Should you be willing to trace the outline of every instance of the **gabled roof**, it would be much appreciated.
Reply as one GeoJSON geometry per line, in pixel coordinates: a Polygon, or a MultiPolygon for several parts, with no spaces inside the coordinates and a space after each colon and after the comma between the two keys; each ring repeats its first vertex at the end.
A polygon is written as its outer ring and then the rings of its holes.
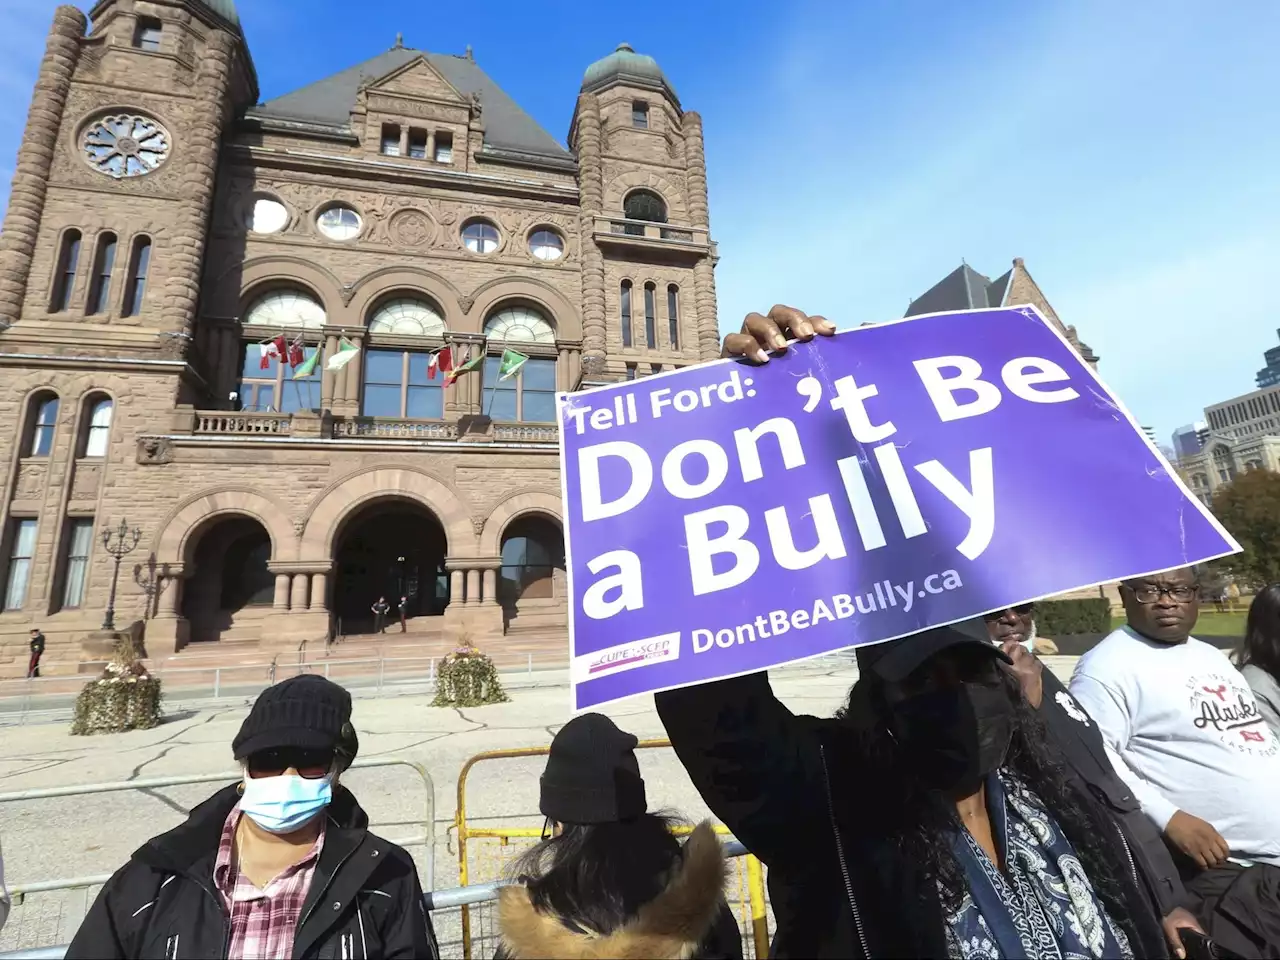
{"type": "Polygon", "coordinates": [[[999,306],[1003,299],[1004,289],[1008,282],[1009,273],[994,283],[964,263],[912,302],[904,316],[914,316],[930,313],[999,306]]]}
{"type": "Polygon", "coordinates": [[[300,121],[347,127],[362,84],[379,79],[422,57],[463,95],[479,94],[485,129],[485,145],[493,148],[563,160],[572,160],[572,155],[523,110],[473,61],[464,57],[432,53],[405,47],[396,47],[354,66],[253,108],[250,117],[300,121]]]}

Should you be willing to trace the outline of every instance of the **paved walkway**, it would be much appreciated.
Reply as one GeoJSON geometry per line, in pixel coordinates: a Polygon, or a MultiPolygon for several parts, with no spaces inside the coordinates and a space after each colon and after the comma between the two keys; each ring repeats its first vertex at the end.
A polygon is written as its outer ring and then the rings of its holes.
{"type": "MultiPolygon", "coordinates": [[[[354,722],[361,740],[360,758],[404,757],[427,765],[435,781],[435,886],[439,889],[457,884],[457,849],[452,832],[459,770],[468,758],[482,751],[546,745],[571,714],[568,689],[558,674],[513,690],[511,703],[474,709],[432,709],[429,696],[416,692],[355,699],[354,722]]],[[[207,709],[178,711],[155,730],[86,738],[70,738],[66,722],[6,728],[0,743],[0,791],[232,771],[230,743],[248,710],[248,700],[207,709]]],[[[111,873],[146,839],[183,821],[187,810],[214,791],[211,785],[7,803],[0,810],[6,879],[11,886],[58,878],[111,873]]],[[[467,780],[467,816],[470,824],[540,826],[537,804],[541,758],[481,762],[467,780]]],[[[423,830],[425,796],[415,774],[404,767],[353,770],[344,778],[369,813],[375,831],[397,840],[423,830]]],[[[781,699],[794,711],[826,716],[843,702],[857,672],[846,660],[823,660],[775,672],[774,686],[781,699]]],[[[651,809],[675,811],[694,820],[709,814],[670,749],[643,751],[641,760],[651,809]]],[[[604,709],[624,728],[644,739],[664,736],[649,698],[636,698],[604,709]]],[[[32,895],[0,936],[0,951],[19,946],[21,911],[35,911],[38,895],[32,895]]],[[[1055,671],[1067,677],[1075,658],[1052,658],[1055,671]]],[[[416,846],[412,850],[426,879],[425,850],[416,846]]],[[[496,861],[478,865],[494,869],[496,861]]]]}

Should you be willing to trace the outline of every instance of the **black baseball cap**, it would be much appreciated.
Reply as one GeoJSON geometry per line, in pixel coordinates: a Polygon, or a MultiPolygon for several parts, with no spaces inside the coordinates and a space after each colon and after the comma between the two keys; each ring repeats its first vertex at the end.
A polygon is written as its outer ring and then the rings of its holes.
{"type": "Polygon", "coordinates": [[[935,628],[887,642],[857,647],[855,652],[860,673],[872,672],[887,682],[898,682],[904,679],[928,659],[944,650],[956,647],[980,648],[992,656],[1010,664],[1012,660],[990,640],[984,620],[977,618],[942,627],[935,628]]]}

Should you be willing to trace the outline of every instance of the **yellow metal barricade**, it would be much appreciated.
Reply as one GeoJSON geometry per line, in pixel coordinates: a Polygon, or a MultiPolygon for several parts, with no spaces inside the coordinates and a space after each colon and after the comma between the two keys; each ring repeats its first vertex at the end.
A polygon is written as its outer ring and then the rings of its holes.
{"type": "MultiPolygon", "coordinates": [[[[457,783],[457,804],[455,821],[458,849],[459,884],[463,886],[501,880],[512,862],[542,838],[543,829],[534,827],[471,827],[467,820],[466,786],[468,775],[478,762],[546,756],[551,748],[546,746],[482,752],[472,757],[462,766],[457,783]],[[497,855],[472,862],[476,849],[472,842],[478,840],[495,841],[497,855]]],[[[735,859],[728,891],[730,902],[738,905],[737,913],[743,933],[746,956],[766,960],[769,946],[768,910],[762,864],[749,854],[735,859]]],[[[473,960],[473,919],[470,906],[461,907],[461,931],[464,960],[473,960]]],[[[639,742],[638,749],[670,748],[669,740],[648,740],[639,742]]],[[[716,824],[716,832],[722,836],[730,835],[726,827],[716,824]]],[[[684,827],[676,829],[676,834],[688,834],[692,828],[684,827]]]]}

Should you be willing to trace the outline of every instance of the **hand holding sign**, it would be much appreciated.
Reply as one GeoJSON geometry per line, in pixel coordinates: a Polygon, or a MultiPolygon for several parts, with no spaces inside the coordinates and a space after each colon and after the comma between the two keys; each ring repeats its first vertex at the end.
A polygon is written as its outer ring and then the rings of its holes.
{"type": "Polygon", "coordinates": [[[739,674],[862,643],[877,642],[1054,593],[1224,555],[1236,545],[1170,473],[1164,461],[1061,335],[1031,307],[919,317],[835,335],[831,322],[779,305],[725,339],[724,354],[758,362],[757,367],[721,362],[559,397],[572,609],[574,703],[579,709],[627,695],[739,674]]]}

